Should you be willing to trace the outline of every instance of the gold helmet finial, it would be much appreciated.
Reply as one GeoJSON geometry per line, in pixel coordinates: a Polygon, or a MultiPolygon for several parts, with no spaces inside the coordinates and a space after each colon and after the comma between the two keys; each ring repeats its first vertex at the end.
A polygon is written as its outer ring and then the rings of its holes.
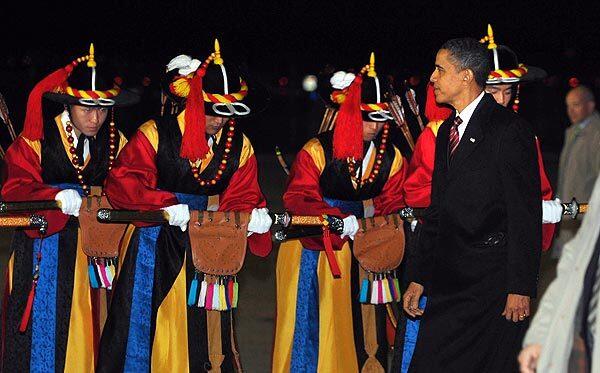
{"type": "Polygon", "coordinates": [[[96,63],[94,55],[95,51],[94,50],[94,44],[92,43],[90,44],[89,53],[89,59],[87,63],[87,66],[91,68],[95,68],[96,67],[96,63]]]}
{"type": "Polygon", "coordinates": [[[498,48],[494,40],[493,30],[491,24],[488,24],[487,33],[487,35],[483,37],[480,41],[482,43],[488,42],[488,49],[494,49],[498,48]]]}
{"type": "Polygon", "coordinates": [[[220,45],[218,39],[215,39],[214,45],[215,53],[214,51],[215,57],[213,63],[218,65],[223,64],[223,60],[221,56],[220,49],[220,45]]]}
{"type": "Polygon", "coordinates": [[[370,56],[369,68],[368,71],[367,76],[372,77],[376,77],[377,75],[375,69],[375,56],[373,51],[370,56]]]}

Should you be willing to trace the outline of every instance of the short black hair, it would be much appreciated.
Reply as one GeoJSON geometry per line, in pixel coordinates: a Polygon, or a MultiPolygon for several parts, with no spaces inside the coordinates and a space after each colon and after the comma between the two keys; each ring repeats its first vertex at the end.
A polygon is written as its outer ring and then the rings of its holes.
{"type": "Polygon", "coordinates": [[[473,38],[457,38],[446,41],[439,49],[444,49],[449,51],[452,59],[453,59],[460,70],[469,69],[473,71],[474,77],[476,82],[481,88],[485,87],[488,76],[490,72],[490,68],[487,48],[477,40],[473,38]]]}

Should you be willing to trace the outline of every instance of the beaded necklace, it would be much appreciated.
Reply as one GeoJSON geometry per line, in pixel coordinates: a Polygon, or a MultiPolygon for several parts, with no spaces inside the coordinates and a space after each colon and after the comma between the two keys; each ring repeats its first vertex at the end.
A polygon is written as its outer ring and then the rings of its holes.
{"type": "Polygon", "coordinates": [[[378,174],[382,164],[383,156],[385,152],[387,144],[389,133],[389,123],[386,122],[383,127],[383,132],[380,145],[377,151],[375,162],[370,174],[366,180],[362,180],[361,176],[356,177],[356,160],[353,158],[347,158],[348,168],[352,181],[358,186],[369,183],[373,183],[378,174]]]}
{"type": "Polygon", "coordinates": [[[198,167],[194,163],[190,161],[191,171],[193,176],[200,185],[201,186],[211,185],[215,185],[221,178],[223,173],[227,167],[228,160],[230,155],[232,144],[233,139],[235,131],[235,119],[230,119],[228,123],[228,131],[226,134],[226,140],[224,152],[217,171],[214,177],[210,179],[202,179],[200,176],[200,172],[198,167]]]}
{"type": "MultiPolygon", "coordinates": [[[[85,183],[83,176],[84,164],[83,160],[80,160],[76,153],[76,149],[74,145],[73,125],[70,119],[66,123],[66,128],[67,140],[70,146],[69,153],[71,157],[71,161],[76,170],[78,181],[82,188],[85,195],[89,197],[90,191],[90,186],[85,183]]],[[[108,171],[112,169],[114,163],[116,151],[116,142],[117,130],[114,121],[114,111],[111,111],[111,119],[109,125],[109,156],[108,171]]],[[[103,191],[101,195],[106,195],[103,191]]]]}

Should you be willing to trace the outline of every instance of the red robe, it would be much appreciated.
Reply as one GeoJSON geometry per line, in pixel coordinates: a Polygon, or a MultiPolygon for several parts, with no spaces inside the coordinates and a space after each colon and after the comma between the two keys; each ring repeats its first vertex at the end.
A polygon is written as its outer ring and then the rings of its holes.
{"type": "MultiPolygon", "coordinates": [[[[20,135],[15,140],[6,152],[5,161],[7,177],[2,188],[2,199],[9,202],[27,201],[54,200],[56,194],[62,190],[44,183],[42,178],[41,155],[41,145],[40,141],[31,141],[20,135]]],[[[47,219],[48,225],[46,236],[62,231],[70,217],[62,213],[61,210],[47,210],[36,212],[36,214],[43,216],[47,219]]],[[[38,230],[26,230],[25,233],[32,238],[36,238],[40,237],[38,230]]],[[[120,132],[119,152],[127,141],[125,137],[120,132]]],[[[58,127],[60,124],[60,120],[58,115],[55,119],[58,127]]],[[[69,149],[65,144],[65,152],[69,155],[69,149]]],[[[61,135],[65,136],[61,130],[61,135]]]]}
{"type": "MultiPolygon", "coordinates": [[[[312,139],[298,154],[290,172],[289,181],[283,200],[285,208],[293,214],[298,215],[321,215],[325,214],[344,218],[348,216],[338,208],[329,206],[324,200],[319,184],[319,180],[324,166],[319,159],[323,154],[310,154],[323,151],[319,147],[312,145],[312,139]]],[[[406,161],[396,149],[396,156],[397,160],[392,167],[391,173],[394,173],[386,182],[381,193],[377,197],[373,198],[374,216],[390,214],[398,211],[405,206],[402,186],[407,174],[406,161]]],[[[308,247],[318,247],[323,250],[321,239],[306,239],[301,242],[308,244],[308,247]]],[[[332,235],[332,241],[334,248],[340,249],[343,242],[338,235],[332,235]]],[[[364,174],[368,175],[370,171],[370,166],[364,174]]]]}
{"type": "MultiPolygon", "coordinates": [[[[405,198],[407,205],[417,208],[423,208],[428,207],[430,203],[431,183],[433,170],[435,151],[435,143],[438,129],[443,121],[438,121],[429,123],[417,140],[414,151],[408,170],[408,175],[404,183],[404,188],[405,198]]],[[[551,200],[553,195],[553,191],[545,171],[539,141],[536,137],[536,146],[537,146],[542,198],[544,200],[551,200]]],[[[545,252],[550,248],[554,234],[555,224],[542,224],[542,248],[545,252]]]]}
{"type": "MultiPolygon", "coordinates": [[[[143,132],[138,130],[119,156],[110,174],[105,187],[106,192],[110,199],[111,205],[119,209],[142,210],[156,210],[179,203],[174,193],[157,189],[157,171],[155,160],[157,144],[153,144],[147,136],[154,138],[152,131],[143,132]]],[[[242,166],[237,169],[229,182],[227,187],[219,196],[219,204],[218,211],[232,211],[251,212],[253,208],[266,207],[266,201],[260,189],[257,172],[257,162],[251,146],[248,141],[249,152],[240,156],[245,158],[239,161],[242,166]]],[[[248,240],[250,250],[253,254],[264,257],[270,253],[272,247],[270,233],[251,235],[248,240]]]]}

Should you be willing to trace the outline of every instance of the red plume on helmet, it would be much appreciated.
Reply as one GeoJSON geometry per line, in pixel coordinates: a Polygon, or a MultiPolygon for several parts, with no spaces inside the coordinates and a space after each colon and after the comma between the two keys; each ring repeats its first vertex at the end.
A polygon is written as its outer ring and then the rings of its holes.
{"type": "Polygon", "coordinates": [[[70,64],[65,67],[57,70],[47,76],[35,85],[29,95],[27,103],[27,108],[23,131],[22,133],[24,137],[32,141],[39,140],[44,138],[43,131],[42,98],[44,93],[52,91],[64,83],[73,69],[73,64],[70,64]]]}
{"type": "Polygon", "coordinates": [[[429,83],[427,87],[427,94],[425,106],[425,115],[430,122],[437,121],[442,121],[448,118],[452,114],[452,110],[449,107],[437,104],[434,93],[434,88],[432,83],[429,83]]]}
{"type": "Polygon", "coordinates": [[[185,123],[186,123],[180,150],[180,157],[194,161],[204,158],[209,150],[208,144],[205,139],[206,125],[206,119],[204,107],[204,102],[202,92],[202,79],[206,70],[206,66],[202,65],[196,72],[191,82],[190,91],[186,102],[185,123]]]}
{"type": "Polygon", "coordinates": [[[361,100],[361,95],[362,75],[357,75],[349,87],[343,103],[341,104],[334,128],[333,141],[333,150],[334,158],[344,160],[350,157],[356,160],[362,159],[363,155],[362,122],[362,117],[360,108],[361,100]]]}

